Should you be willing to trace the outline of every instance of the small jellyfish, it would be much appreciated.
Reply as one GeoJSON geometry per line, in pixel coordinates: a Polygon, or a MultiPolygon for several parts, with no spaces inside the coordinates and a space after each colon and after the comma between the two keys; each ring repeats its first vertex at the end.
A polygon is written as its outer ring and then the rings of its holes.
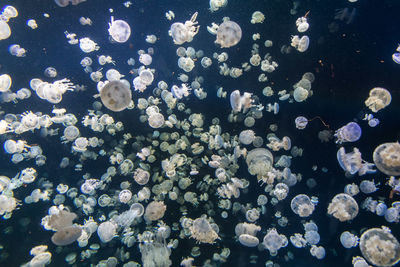
{"type": "Polygon", "coordinates": [[[357,215],[359,210],[358,204],[357,203],[353,197],[344,193],[340,193],[335,196],[330,203],[328,207],[328,213],[337,219],[342,222],[347,221],[354,219],[357,215]]]}
{"type": "Polygon", "coordinates": [[[314,245],[318,244],[320,240],[320,236],[318,232],[313,230],[309,231],[306,231],[304,237],[305,239],[310,245],[314,245]]]}
{"type": "Polygon", "coordinates": [[[315,208],[315,207],[311,200],[308,196],[303,194],[299,194],[292,199],[291,204],[291,208],[293,212],[297,214],[301,217],[306,217],[310,216],[313,212],[315,208]]]}
{"type": "Polygon", "coordinates": [[[131,101],[131,91],[129,87],[124,83],[120,81],[113,81],[108,83],[101,89],[100,94],[101,100],[104,105],[109,109],[116,112],[122,111],[128,107],[131,101]]]}
{"type": "Polygon", "coordinates": [[[392,59],[395,63],[400,64],[400,53],[398,52],[396,52],[392,54],[392,59]]]}
{"type": "Polygon", "coordinates": [[[376,185],[373,180],[371,181],[367,180],[363,180],[360,184],[359,188],[361,189],[359,190],[365,194],[369,194],[375,192],[378,188],[377,189],[376,185]]]}
{"type": "Polygon", "coordinates": [[[11,77],[7,74],[3,74],[1,75],[0,76],[0,92],[6,92],[10,89],[12,82],[12,81],[11,77]]]}
{"type": "Polygon", "coordinates": [[[357,246],[359,242],[359,238],[355,235],[347,231],[344,231],[340,236],[340,241],[343,246],[344,247],[349,249],[350,248],[355,247],[357,246]]]}
{"type": "Polygon", "coordinates": [[[160,219],[164,216],[166,209],[166,205],[164,205],[164,202],[160,201],[152,201],[146,207],[144,216],[145,220],[150,222],[152,221],[156,221],[160,219]]]}
{"type": "Polygon", "coordinates": [[[236,22],[230,21],[226,21],[219,25],[217,32],[217,38],[215,42],[221,46],[221,48],[228,48],[234,46],[240,42],[242,35],[242,31],[240,27],[236,22]]]}
{"type": "Polygon", "coordinates": [[[198,33],[200,26],[195,26],[199,23],[196,21],[198,13],[199,12],[195,12],[192,16],[190,20],[186,21],[185,23],[177,22],[172,24],[169,31],[169,35],[173,38],[173,42],[178,45],[182,44],[186,42],[190,42],[192,41],[194,36],[198,33]]]}
{"type": "Polygon", "coordinates": [[[117,230],[117,224],[116,224],[111,221],[105,221],[100,224],[97,229],[97,233],[101,241],[101,242],[106,243],[110,241],[116,236],[117,230]]]}
{"type": "Polygon", "coordinates": [[[49,67],[47,68],[46,68],[44,72],[45,76],[52,78],[56,77],[57,75],[57,70],[53,67],[49,67]]]}
{"type": "Polygon", "coordinates": [[[293,35],[291,41],[291,46],[293,47],[300,52],[304,52],[308,49],[309,45],[309,37],[305,35],[300,38],[298,35],[293,35]]]}
{"type": "Polygon", "coordinates": [[[218,239],[219,239],[218,234],[216,230],[213,226],[217,226],[214,224],[210,224],[205,215],[194,220],[192,224],[189,228],[191,233],[191,238],[195,238],[198,242],[202,243],[206,243],[213,244],[217,238],[218,239]]]}
{"type": "Polygon", "coordinates": [[[129,38],[131,33],[131,29],[128,23],[122,20],[114,20],[114,16],[111,16],[111,21],[109,24],[109,30],[108,28],[109,33],[113,40],[119,43],[123,43],[127,41],[129,38]]]}
{"type": "Polygon", "coordinates": [[[361,129],[359,125],[355,122],[351,122],[335,131],[335,132],[334,136],[337,138],[336,143],[340,144],[346,142],[354,142],[360,139],[361,135],[361,129]]]}
{"type": "Polygon", "coordinates": [[[389,91],[387,89],[379,87],[377,87],[370,90],[368,99],[365,101],[365,105],[373,112],[377,112],[382,109],[389,105],[391,102],[391,95],[389,91]]]}
{"type": "Polygon", "coordinates": [[[396,238],[386,226],[381,228],[373,228],[369,229],[362,234],[360,238],[360,249],[363,256],[368,262],[376,266],[382,267],[387,266],[393,266],[400,261],[400,244],[396,238]]]}
{"type": "Polygon", "coordinates": [[[279,249],[283,247],[287,247],[288,241],[285,235],[281,234],[279,234],[275,228],[271,228],[273,229],[269,229],[263,240],[263,244],[265,248],[265,249],[269,250],[271,256],[273,256],[277,255],[279,249]]]}
{"type": "Polygon", "coordinates": [[[378,146],[374,151],[373,156],[373,160],[377,168],[382,172],[387,175],[397,176],[400,175],[400,145],[397,141],[392,143],[384,143],[378,146]]]}
{"type": "Polygon", "coordinates": [[[254,140],[255,138],[255,134],[253,130],[243,130],[239,135],[239,140],[242,144],[247,145],[251,144],[254,140]]]}
{"type": "Polygon", "coordinates": [[[299,129],[305,129],[305,127],[306,127],[308,123],[308,119],[302,116],[300,116],[295,119],[296,128],[299,129]]]}

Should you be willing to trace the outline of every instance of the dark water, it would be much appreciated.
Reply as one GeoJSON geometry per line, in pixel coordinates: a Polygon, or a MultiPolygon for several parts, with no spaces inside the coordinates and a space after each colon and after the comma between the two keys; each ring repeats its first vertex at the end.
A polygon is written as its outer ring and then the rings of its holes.
{"type": "MultiPolygon", "coordinates": [[[[228,6],[214,13],[208,11],[208,1],[151,1],[135,0],[130,8],[125,8],[122,1],[88,0],[83,4],[61,8],[49,0],[25,0],[1,1],[0,6],[13,5],[19,10],[19,16],[10,21],[12,36],[0,42],[0,74],[7,73],[13,77],[12,91],[29,86],[29,80],[36,77],[45,79],[42,72],[50,65],[57,69],[59,77],[68,77],[73,83],[87,85],[85,92],[67,92],[58,107],[65,107],[80,120],[92,106],[96,86],[78,63],[86,55],[97,61],[97,55],[111,55],[117,64],[115,68],[132,80],[126,60],[130,57],[137,59],[137,50],[154,47],[155,53],[151,67],[156,69],[155,83],[163,79],[170,85],[177,83],[177,75],[182,72],[177,66],[176,46],[168,35],[168,30],[172,22],[165,19],[164,13],[172,9],[176,16],[175,21],[186,21],[196,10],[201,27],[193,42],[184,44],[204,51],[205,56],[212,57],[212,53],[226,51],[229,55],[228,66],[239,66],[251,57],[252,33],[260,32],[260,56],[270,53],[279,66],[275,72],[267,75],[269,80],[265,85],[258,82],[259,69],[254,68],[237,79],[218,75],[216,60],[209,69],[203,69],[198,61],[189,76],[191,80],[200,75],[204,77],[204,88],[208,94],[207,100],[200,101],[192,95],[183,101],[194,113],[204,113],[206,129],[214,117],[220,118],[223,133],[238,134],[245,128],[242,123],[227,123],[227,117],[231,110],[228,99],[216,98],[217,87],[222,86],[229,93],[236,89],[249,92],[259,97],[261,104],[277,101],[276,95],[268,99],[262,95],[262,88],[270,84],[275,92],[285,89],[289,91],[305,72],[314,72],[316,79],[312,86],[314,95],[303,103],[279,102],[281,111],[276,115],[264,112],[263,118],[255,122],[254,132],[265,139],[269,125],[275,123],[279,125],[278,137],[289,136],[294,145],[304,148],[303,157],[292,159],[292,172],[303,174],[303,180],[291,189],[287,199],[275,206],[267,205],[267,213],[256,222],[263,228],[258,236],[260,241],[270,227],[275,227],[288,237],[297,232],[304,233],[301,221],[290,209],[290,199],[301,193],[319,197],[319,204],[310,218],[318,225],[321,238],[320,245],[326,249],[326,259],[317,260],[308,253],[309,248],[297,249],[290,244],[280,250],[277,257],[270,257],[268,251],[241,246],[234,238],[234,225],[245,220],[244,214],[231,215],[225,220],[217,215],[213,218],[219,226],[221,239],[212,245],[200,245],[202,255],[195,259],[195,265],[200,266],[215,253],[220,253],[223,247],[230,247],[231,255],[223,266],[264,266],[267,259],[284,266],[351,266],[351,258],[361,254],[358,248],[344,249],[338,239],[342,232],[352,230],[359,235],[362,229],[387,225],[398,238],[400,230],[397,224],[387,223],[384,219],[364,210],[351,222],[341,223],[326,214],[326,209],[333,196],[341,192],[346,184],[372,178],[380,184],[380,189],[371,196],[375,199],[381,198],[389,206],[388,196],[390,189],[386,184],[386,176],[380,172],[363,177],[346,178],[336,159],[337,146],[334,142],[320,143],[317,137],[318,132],[327,128],[318,120],[312,120],[304,131],[295,129],[294,120],[299,114],[309,118],[320,116],[332,131],[351,121],[358,121],[364,133],[359,141],[345,146],[347,150],[354,146],[358,147],[366,161],[372,162],[372,151],[381,143],[399,141],[400,111],[399,66],[390,59],[399,41],[398,12],[400,5],[397,1],[378,1],[360,0],[354,4],[344,1],[301,1],[296,16],[289,15],[292,1],[249,1],[229,0],[228,6]],[[215,37],[206,32],[206,26],[213,22],[220,23],[225,15],[242,26],[243,38],[237,46],[222,50],[214,44],[215,37]],[[375,115],[382,123],[375,128],[371,128],[361,119],[367,110],[364,103],[370,89],[383,86],[391,92],[392,100],[390,106],[375,115]],[[290,36],[296,34],[295,20],[307,12],[310,28],[306,33],[311,39],[309,50],[303,53],[280,54],[280,46],[290,44],[290,36]],[[109,43],[107,31],[111,7],[116,18],[126,20],[133,30],[130,40],[122,45],[109,43]],[[68,44],[64,34],[66,30],[77,34],[78,38],[89,37],[97,42],[101,49],[88,55],[75,46],[68,44]],[[355,16],[350,24],[334,19],[335,10],[341,8],[356,9],[355,16]],[[25,58],[12,57],[7,50],[9,45],[17,43],[28,50],[25,58]],[[258,9],[267,16],[263,24],[250,24],[251,14],[258,9]],[[289,225],[283,228],[278,225],[274,215],[277,210],[289,219],[289,225]],[[33,31],[24,24],[30,17],[37,21],[39,28],[33,31]],[[78,20],[82,15],[93,20],[93,26],[81,26],[78,20]],[[146,44],[145,36],[154,33],[159,39],[155,45],[146,44]],[[314,178],[318,185],[310,190],[305,183],[308,178],[314,178]],[[269,50],[262,44],[268,39],[275,43],[269,50]],[[338,30],[331,34],[328,25],[335,22],[338,30]],[[285,261],[284,256],[290,251],[295,260],[285,261]],[[249,263],[252,255],[258,256],[255,264],[249,263]],[[51,18],[43,18],[43,13],[49,13],[51,18]],[[317,171],[311,170],[314,165],[319,166],[317,171]],[[326,167],[328,171],[322,172],[321,167],[326,167]]],[[[50,266],[65,266],[64,257],[72,252],[78,253],[87,248],[79,248],[76,243],[59,249],[50,242],[52,232],[44,230],[40,223],[52,203],[40,202],[36,204],[24,204],[7,220],[0,219],[0,266],[17,266],[30,260],[29,250],[35,245],[47,244],[53,256],[50,266]]],[[[70,154],[70,145],[60,144],[59,136],[42,138],[37,132],[27,132],[19,136],[11,135],[1,136],[1,143],[10,138],[27,140],[29,144],[40,144],[47,158],[46,166],[36,167],[32,161],[24,161],[16,166],[10,162],[10,155],[0,153],[0,174],[11,177],[24,168],[35,167],[39,175],[53,182],[78,186],[83,174],[89,172],[92,177],[100,177],[108,166],[107,158],[85,162],[83,172],[75,172],[72,166],[61,171],[58,167],[61,158],[67,156],[76,164],[78,158],[70,154]]],[[[0,108],[7,113],[19,114],[28,110],[50,114],[54,105],[38,98],[33,92],[31,99],[17,103],[3,103],[0,108]]],[[[135,135],[145,135],[153,131],[150,127],[139,122],[140,111],[135,110],[118,113],[110,113],[116,121],[124,121],[125,131],[135,135]]],[[[89,266],[116,254],[123,246],[118,237],[111,242],[101,245],[99,252],[90,259],[76,262],[76,266],[89,266]]],[[[239,202],[256,204],[256,197],[264,191],[249,173],[242,158],[237,176],[251,180],[250,188],[239,198],[239,202]]],[[[178,266],[181,259],[190,255],[191,248],[196,245],[194,239],[181,239],[178,248],[171,251],[172,266],[178,266]]],[[[168,212],[164,221],[168,223],[180,220],[179,205],[167,202],[168,212]]],[[[15,198],[22,199],[35,188],[36,183],[15,190],[15,198]]],[[[103,149],[110,149],[114,141],[122,139],[122,134],[114,136],[99,134],[106,142],[103,149]]],[[[130,260],[141,262],[138,246],[123,249],[130,252],[130,260]]],[[[68,199],[65,204],[78,214],[78,223],[83,223],[84,216],[68,199]]],[[[189,203],[192,219],[204,213],[204,207],[192,208],[189,203]]],[[[94,136],[94,132],[78,123],[82,136],[94,136]]],[[[141,95],[133,93],[134,99],[151,96],[150,88],[141,95]]],[[[111,195],[118,187],[121,178],[106,193],[111,195]]],[[[364,193],[354,197],[359,204],[367,197],[364,193]]],[[[88,243],[101,243],[95,233],[88,243]]],[[[218,199],[213,195],[212,199],[216,208],[218,199]]],[[[186,115],[180,112],[178,119],[184,119],[186,115]]],[[[96,219],[100,216],[100,211],[92,215],[96,219]]],[[[176,239],[177,233],[173,232],[171,237],[176,239]]],[[[139,226],[141,233],[146,226],[139,226]]],[[[137,193],[138,186],[131,189],[137,193]]]]}

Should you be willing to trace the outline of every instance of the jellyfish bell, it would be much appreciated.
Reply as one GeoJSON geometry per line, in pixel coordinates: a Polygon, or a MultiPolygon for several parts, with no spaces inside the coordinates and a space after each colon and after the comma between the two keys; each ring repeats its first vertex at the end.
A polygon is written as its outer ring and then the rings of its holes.
{"type": "Polygon", "coordinates": [[[387,89],[379,87],[374,88],[369,91],[369,96],[365,102],[365,105],[373,112],[377,112],[382,109],[389,105],[391,102],[391,95],[389,91],[387,89]]]}
{"type": "Polygon", "coordinates": [[[355,122],[351,122],[335,131],[335,132],[334,136],[337,138],[336,143],[340,144],[346,142],[354,142],[360,139],[362,131],[360,126],[355,122]]]}
{"type": "Polygon", "coordinates": [[[119,43],[122,43],[126,42],[129,38],[131,33],[131,29],[128,23],[122,20],[114,20],[114,16],[111,16],[111,21],[109,24],[109,28],[108,30],[110,35],[112,39],[113,40],[119,43]]]}
{"type": "Polygon", "coordinates": [[[51,240],[55,245],[60,246],[65,246],[71,244],[77,240],[81,235],[82,231],[82,228],[78,226],[74,225],[67,227],[57,231],[51,238],[51,240]]]}
{"type": "Polygon", "coordinates": [[[382,172],[387,175],[398,176],[400,175],[400,144],[397,142],[387,142],[389,143],[384,143],[380,145],[374,150],[373,155],[373,160],[377,168],[382,172]]]}
{"type": "Polygon", "coordinates": [[[120,81],[111,81],[104,86],[101,90],[100,95],[102,103],[109,109],[116,112],[122,111],[126,109],[129,105],[132,99],[131,91],[128,86],[124,83],[120,81]]]}
{"type": "MultiPolygon", "coordinates": [[[[7,74],[3,74],[1,75],[0,76],[0,92],[6,92],[10,89],[12,82],[12,81],[11,77],[7,74]]],[[[1,19],[0,21],[1,23],[1,19]]]]}
{"type": "Polygon", "coordinates": [[[226,21],[219,25],[217,32],[217,38],[215,42],[221,46],[221,48],[228,48],[234,46],[240,42],[242,36],[242,32],[241,28],[236,22],[232,21],[226,21]]]}
{"type": "Polygon", "coordinates": [[[7,22],[4,21],[0,19],[0,40],[3,40],[9,38],[11,34],[11,30],[7,22]]]}

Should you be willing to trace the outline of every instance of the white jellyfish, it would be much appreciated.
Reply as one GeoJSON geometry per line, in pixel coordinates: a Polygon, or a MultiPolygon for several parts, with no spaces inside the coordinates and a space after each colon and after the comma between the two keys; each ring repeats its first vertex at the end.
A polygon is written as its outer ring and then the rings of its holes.
{"type": "Polygon", "coordinates": [[[79,39],[79,45],[81,50],[86,53],[89,53],[100,49],[96,42],[87,37],[79,39]]]}
{"type": "Polygon", "coordinates": [[[265,249],[269,250],[271,256],[273,256],[277,255],[279,249],[283,247],[287,247],[288,241],[285,235],[281,234],[279,234],[275,228],[273,228],[268,230],[267,234],[264,236],[263,243],[262,243],[265,248],[265,249]]]}
{"type": "Polygon", "coordinates": [[[101,242],[106,243],[111,241],[116,235],[116,233],[117,225],[111,221],[105,221],[100,224],[97,229],[97,233],[101,241],[101,242]]]}
{"type": "Polygon", "coordinates": [[[340,193],[335,196],[331,201],[328,207],[328,213],[337,219],[342,222],[347,221],[354,219],[357,215],[359,210],[358,204],[357,203],[353,197],[344,193],[340,193]]]}
{"type": "Polygon", "coordinates": [[[114,16],[111,16],[111,22],[109,23],[109,27],[108,31],[113,40],[119,43],[122,43],[126,42],[129,38],[131,33],[131,29],[128,23],[122,20],[114,20],[114,16]]]}
{"type": "Polygon", "coordinates": [[[308,196],[303,194],[299,194],[292,199],[291,204],[291,208],[293,212],[297,214],[301,217],[306,217],[310,216],[313,212],[315,208],[315,207],[311,200],[308,196]]]}
{"type": "Polygon", "coordinates": [[[196,20],[198,13],[199,12],[195,12],[192,16],[190,20],[189,20],[184,23],[178,22],[172,24],[169,31],[169,35],[173,38],[174,43],[178,45],[182,44],[186,42],[190,42],[192,41],[194,36],[198,33],[200,26],[195,26],[199,23],[196,20]]]}
{"type": "Polygon", "coordinates": [[[132,97],[130,88],[124,83],[120,81],[111,81],[104,86],[101,90],[100,95],[102,103],[109,109],[113,111],[118,112],[125,110],[129,105],[131,101],[131,97],[132,97]]]}
{"type": "Polygon", "coordinates": [[[142,54],[140,54],[139,59],[139,63],[140,61],[143,65],[147,66],[151,64],[152,63],[152,59],[151,55],[144,53],[142,54]]]}
{"type": "Polygon", "coordinates": [[[3,74],[1,75],[0,76],[0,92],[6,92],[10,89],[12,82],[12,81],[11,77],[7,74],[3,74]]]}
{"type": "Polygon", "coordinates": [[[309,37],[306,35],[302,36],[301,38],[297,35],[293,35],[291,41],[291,46],[293,47],[300,52],[304,52],[308,49],[309,45],[309,37]]]}
{"type": "Polygon", "coordinates": [[[355,235],[347,231],[344,231],[340,236],[340,241],[343,246],[343,247],[348,248],[356,247],[357,246],[359,242],[359,238],[355,235]]]}
{"type": "Polygon", "coordinates": [[[389,105],[391,101],[391,95],[389,91],[387,89],[379,87],[377,87],[370,90],[368,99],[365,101],[365,105],[373,112],[377,112],[382,109],[389,105]]]}
{"type": "Polygon", "coordinates": [[[3,40],[9,38],[11,34],[11,30],[7,22],[4,21],[0,19],[0,40],[3,40]]]}
{"type": "Polygon", "coordinates": [[[308,30],[309,26],[308,21],[307,23],[307,18],[305,17],[301,17],[296,20],[296,24],[298,32],[304,32],[308,30]]]}
{"type": "Polygon", "coordinates": [[[218,26],[217,34],[217,38],[215,42],[221,46],[221,48],[228,48],[234,46],[240,42],[242,35],[242,31],[240,27],[236,22],[230,21],[226,21],[224,22],[218,26]]]}
{"type": "Polygon", "coordinates": [[[373,155],[373,160],[376,166],[379,170],[387,175],[391,175],[396,176],[400,175],[400,144],[397,142],[389,143],[384,143],[375,148],[373,155]]]}

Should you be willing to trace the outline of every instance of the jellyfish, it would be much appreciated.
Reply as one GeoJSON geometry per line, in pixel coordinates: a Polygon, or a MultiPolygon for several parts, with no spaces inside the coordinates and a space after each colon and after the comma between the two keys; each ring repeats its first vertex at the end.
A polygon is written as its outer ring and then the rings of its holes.
{"type": "Polygon", "coordinates": [[[301,217],[306,217],[310,216],[313,212],[315,208],[315,207],[311,200],[308,196],[303,194],[299,194],[292,199],[291,204],[291,208],[293,212],[297,214],[301,217]]]}
{"type": "Polygon", "coordinates": [[[273,228],[268,230],[267,234],[264,236],[263,243],[262,243],[265,248],[265,249],[269,250],[271,256],[276,256],[279,249],[283,247],[287,247],[288,241],[285,235],[281,234],[279,234],[275,228],[273,228]]]}
{"type": "Polygon", "coordinates": [[[239,242],[243,245],[247,247],[256,247],[259,243],[259,241],[256,235],[261,229],[261,227],[254,224],[244,223],[238,223],[235,228],[235,233],[239,238],[239,242]]]}
{"type": "Polygon", "coordinates": [[[7,22],[4,21],[0,19],[0,40],[3,40],[9,38],[11,34],[11,30],[7,22]]]}
{"type": "Polygon", "coordinates": [[[353,197],[344,193],[340,193],[335,196],[331,201],[328,207],[328,213],[337,219],[342,222],[351,220],[355,218],[357,216],[359,209],[357,202],[355,201],[353,197]]]}
{"type": "Polygon", "coordinates": [[[209,3],[210,7],[210,11],[213,12],[214,12],[218,10],[222,7],[226,6],[228,2],[228,0],[210,0],[209,3]]]}
{"type": "Polygon", "coordinates": [[[382,109],[389,105],[391,101],[391,95],[389,91],[387,89],[379,87],[374,87],[376,88],[371,89],[369,93],[369,96],[365,102],[365,105],[373,112],[377,112],[382,109]]]}
{"type": "Polygon", "coordinates": [[[268,177],[268,173],[271,171],[273,162],[273,156],[269,150],[264,148],[255,148],[247,153],[246,161],[248,168],[249,173],[252,175],[257,175],[258,180],[262,180],[264,176],[265,177],[268,177]]]}
{"type": "Polygon", "coordinates": [[[175,98],[180,99],[182,99],[185,95],[185,97],[189,95],[191,88],[189,87],[185,84],[181,84],[181,87],[176,86],[178,85],[173,85],[171,88],[171,92],[175,98]]]}
{"type": "Polygon", "coordinates": [[[180,45],[186,42],[190,42],[192,41],[194,36],[198,33],[200,26],[195,26],[199,23],[196,20],[198,13],[199,12],[195,12],[192,16],[190,20],[187,21],[186,20],[184,24],[180,22],[173,23],[170,28],[169,33],[169,34],[173,39],[174,44],[180,45]]]}
{"type": "Polygon", "coordinates": [[[228,48],[234,46],[240,42],[242,35],[242,31],[240,27],[236,22],[230,21],[226,21],[224,22],[218,26],[217,34],[217,38],[215,42],[221,46],[221,48],[228,48]]]}
{"type": "Polygon", "coordinates": [[[247,145],[251,144],[254,140],[255,138],[255,134],[253,130],[243,130],[239,135],[239,140],[242,144],[247,145]]]}
{"type": "Polygon", "coordinates": [[[325,257],[326,253],[325,249],[323,248],[325,247],[312,245],[310,251],[311,255],[317,258],[318,259],[323,259],[325,257]]]}
{"type": "Polygon", "coordinates": [[[57,70],[53,67],[49,67],[47,68],[46,68],[44,72],[45,76],[52,78],[56,77],[57,75],[57,70]]]}
{"type": "Polygon", "coordinates": [[[298,32],[304,32],[308,30],[309,26],[308,21],[307,23],[307,18],[305,17],[301,17],[296,20],[296,24],[298,32]]]}
{"type": "Polygon", "coordinates": [[[152,62],[152,58],[149,54],[143,53],[144,54],[140,54],[139,59],[139,63],[140,61],[143,65],[147,66],[151,64],[152,62]]]}
{"type": "Polygon", "coordinates": [[[299,129],[305,129],[305,127],[306,127],[308,123],[308,119],[302,116],[300,116],[295,119],[296,128],[299,129]]]}
{"type": "Polygon", "coordinates": [[[368,262],[376,266],[393,266],[400,261],[400,244],[396,238],[391,232],[389,228],[383,226],[382,228],[373,228],[369,229],[362,234],[360,238],[360,249],[363,256],[368,262]]]}
{"type": "Polygon", "coordinates": [[[369,173],[373,173],[377,171],[373,169],[374,165],[374,164],[367,162],[363,160],[362,161],[361,154],[357,148],[353,148],[353,152],[345,153],[345,151],[344,147],[342,147],[338,150],[337,155],[337,159],[339,164],[342,168],[342,169],[346,171],[346,174],[353,175],[358,172],[359,177],[360,176],[369,173]]]}
{"type": "Polygon", "coordinates": [[[148,117],[149,126],[155,129],[159,128],[163,126],[165,121],[164,116],[160,113],[153,113],[148,117]]]}
{"type": "Polygon", "coordinates": [[[302,87],[298,86],[300,87],[296,87],[294,91],[293,96],[296,102],[301,102],[305,101],[308,97],[309,93],[307,90],[302,87]]]}
{"type": "Polygon", "coordinates": [[[134,173],[134,180],[140,185],[144,185],[148,183],[150,177],[150,173],[149,172],[144,170],[140,168],[137,168],[134,173]]]}
{"type": "Polygon", "coordinates": [[[359,238],[355,235],[347,231],[344,231],[340,236],[340,241],[343,246],[343,247],[348,248],[356,247],[357,246],[359,242],[359,238]]]}
{"type": "Polygon", "coordinates": [[[306,35],[302,36],[301,38],[297,35],[293,35],[291,41],[291,46],[293,47],[300,52],[304,52],[308,49],[309,45],[309,37],[306,35]]]}
{"type": "Polygon", "coordinates": [[[396,52],[392,54],[392,59],[396,64],[400,64],[400,53],[398,52],[396,52]]]}
{"type": "Polygon", "coordinates": [[[109,27],[108,31],[113,40],[119,43],[125,43],[129,38],[131,33],[131,29],[128,23],[122,20],[114,20],[114,16],[111,16],[111,22],[109,23],[109,27]]]}
{"type": "Polygon", "coordinates": [[[192,224],[189,228],[190,229],[191,237],[192,238],[196,239],[198,242],[202,243],[206,243],[213,244],[217,238],[218,239],[219,239],[218,234],[209,222],[206,217],[205,215],[194,220],[192,224]]]}
{"type": "Polygon", "coordinates": [[[67,126],[64,130],[63,134],[64,134],[61,138],[62,141],[66,143],[66,142],[70,142],[75,140],[75,139],[79,137],[80,132],[78,128],[76,126],[70,125],[72,126],[67,126]]]}
{"type": "Polygon", "coordinates": [[[56,245],[61,246],[65,246],[71,244],[77,240],[80,236],[82,232],[81,226],[73,225],[72,222],[78,216],[74,213],[70,212],[66,210],[60,210],[59,212],[50,216],[48,220],[48,224],[49,228],[57,232],[52,236],[51,241],[56,245]]]}
{"type": "Polygon", "coordinates": [[[100,48],[97,44],[97,43],[90,39],[91,38],[86,37],[84,38],[79,39],[79,44],[80,48],[83,52],[88,53],[92,52],[96,50],[99,50],[100,48]]]}
{"type": "Polygon", "coordinates": [[[379,188],[375,187],[377,186],[372,179],[372,181],[366,180],[362,180],[360,184],[360,191],[364,193],[365,194],[369,194],[374,192],[379,188]]]}
{"type": "Polygon", "coordinates": [[[396,176],[400,175],[400,145],[397,141],[392,143],[384,143],[375,148],[373,155],[373,160],[377,168],[382,172],[387,175],[391,175],[396,176]]]}
{"type": "Polygon", "coordinates": [[[106,243],[110,242],[116,235],[117,231],[117,226],[114,222],[110,221],[105,221],[100,224],[97,229],[97,233],[101,241],[101,242],[106,243]]]}
{"type": "Polygon", "coordinates": [[[163,201],[152,201],[146,206],[144,217],[147,222],[156,221],[160,219],[164,216],[166,210],[166,206],[163,201]]]}
{"type": "Polygon", "coordinates": [[[338,139],[335,142],[340,144],[346,142],[353,142],[358,141],[361,136],[361,131],[362,133],[360,126],[355,122],[350,122],[344,126],[335,131],[335,132],[334,136],[338,139]]]}
{"type": "Polygon", "coordinates": [[[130,88],[120,81],[111,81],[105,85],[102,89],[100,93],[101,100],[104,105],[109,109],[116,112],[122,111],[128,107],[131,101],[131,92],[130,88]]]}
{"type": "Polygon", "coordinates": [[[0,76],[0,92],[6,92],[10,89],[12,82],[12,81],[11,77],[7,74],[3,74],[1,75],[0,76]]]}

